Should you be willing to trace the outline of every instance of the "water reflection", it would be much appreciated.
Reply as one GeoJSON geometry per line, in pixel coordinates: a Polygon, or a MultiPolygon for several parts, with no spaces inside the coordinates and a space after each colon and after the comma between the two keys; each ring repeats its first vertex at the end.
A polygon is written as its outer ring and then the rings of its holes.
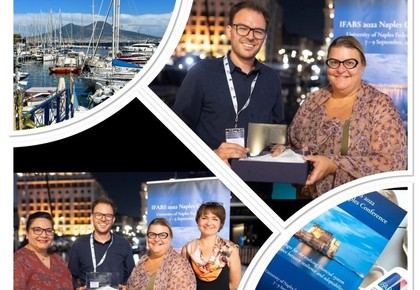
{"type": "Polygon", "coordinates": [[[292,237],[287,244],[285,244],[279,252],[277,256],[282,258],[282,262],[277,261],[276,265],[287,266],[283,263],[292,263],[297,268],[306,273],[323,284],[336,284],[343,289],[356,289],[363,279],[361,275],[356,272],[337,260],[328,258],[306,244],[300,241],[296,238],[292,237]]]}

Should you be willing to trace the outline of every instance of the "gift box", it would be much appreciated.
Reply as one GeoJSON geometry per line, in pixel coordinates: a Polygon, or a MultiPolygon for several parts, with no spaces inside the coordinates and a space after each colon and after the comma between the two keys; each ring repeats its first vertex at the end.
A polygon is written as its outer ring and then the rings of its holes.
{"type": "Polygon", "coordinates": [[[309,173],[310,165],[309,161],[299,162],[281,162],[258,160],[258,161],[252,158],[247,158],[243,159],[235,159],[231,160],[231,167],[234,172],[245,181],[254,182],[282,182],[298,184],[305,184],[309,173]]]}

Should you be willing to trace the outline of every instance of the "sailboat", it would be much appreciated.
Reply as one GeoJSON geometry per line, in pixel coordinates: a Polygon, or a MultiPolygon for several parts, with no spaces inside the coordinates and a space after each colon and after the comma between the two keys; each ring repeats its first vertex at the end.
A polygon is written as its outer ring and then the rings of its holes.
{"type": "Polygon", "coordinates": [[[157,43],[149,42],[148,40],[145,42],[141,42],[122,47],[120,52],[117,53],[117,59],[132,62],[139,64],[145,64],[151,57],[156,50],[158,45],[157,43]]]}
{"type": "Polygon", "coordinates": [[[126,83],[133,79],[136,75],[142,68],[142,66],[132,63],[123,61],[116,59],[112,59],[110,67],[98,67],[90,68],[89,72],[85,71],[81,77],[82,81],[89,87],[95,87],[97,82],[101,83],[103,85],[111,84],[116,85],[122,88],[126,83]]]}
{"type": "Polygon", "coordinates": [[[80,74],[82,71],[82,64],[85,56],[84,52],[64,51],[63,52],[57,55],[54,66],[50,66],[49,69],[50,73],[59,74],[80,74]]]}
{"type": "MultiPolygon", "coordinates": [[[[82,66],[85,56],[84,52],[79,52],[73,51],[66,49],[61,49],[55,60],[54,65],[49,67],[50,73],[55,74],[80,74],[82,71],[82,66]]],[[[60,46],[61,44],[61,29],[62,25],[61,16],[61,9],[60,12],[60,46]]]]}
{"type": "MultiPolygon", "coordinates": [[[[132,63],[116,59],[119,51],[119,40],[120,42],[119,30],[120,0],[112,0],[113,7],[112,18],[112,47],[110,53],[105,57],[99,57],[94,54],[86,59],[83,72],[80,77],[88,86],[93,88],[97,87],[97,83],[99,83],[103,86],[108,85],[118,86],[121,88],[129,81],[133,79],[138,72],[142,69],[142,66],[132,63]]],[[[100,37],[96,42],[100,43],[100,37]]]]}

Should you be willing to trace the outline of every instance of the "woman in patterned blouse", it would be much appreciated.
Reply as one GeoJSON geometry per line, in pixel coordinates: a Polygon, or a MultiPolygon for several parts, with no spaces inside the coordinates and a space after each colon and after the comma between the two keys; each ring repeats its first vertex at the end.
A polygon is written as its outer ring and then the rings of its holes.
{"type": "MultiPolygon", "coordinates": [[[[366,61],[363,48],[357,39],[352,36],[342,36],[337,38],[330,44],[326,61],[329,86],[309,94],[306,100],[298,110],[289,128],[289,139],[292,149],[306,150],[309,154],[303,158],[310,161],[313,167],[302,190],[303,195],[315,198],[340,185],[362,177],[384,172],[403,170],[407,170],[407,135],[401,118],[391,98],[371,85],[361,79],[366,65],[366,61]]],[[[282,149],[278,148],[272,155],[278,155],[282,149]]]]}
{"type": "Polygon", "coordinates": [[[28,218],[26,225],[26,245],[22,247],[14,253],[14,290],[42,289],[45,290],[73,290],[72,277],[65,263],[59,255],[55,253],[49,253],[48,250],[54,238],[53,219],[50,213],[46,212],[33,212],[28,218]]]}
{"type": "Polygon", "coordinates": [[[148,252],[140,258],[136,266],[133,270],[129,278],[125,289],[130,290],[196,290],[196,283],[193,271],[187,260],[183,257],[177,251],[171,247],[171,242],[173,237],[173,233],[169,222],[163,218],[156,218],[149,223],[147,234],[148,252]]]}

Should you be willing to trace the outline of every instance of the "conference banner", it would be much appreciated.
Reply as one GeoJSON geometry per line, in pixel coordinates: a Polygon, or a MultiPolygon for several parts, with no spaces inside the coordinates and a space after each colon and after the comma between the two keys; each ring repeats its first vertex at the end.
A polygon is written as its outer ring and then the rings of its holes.
{"type": "Polygon", "coordinates": [[[225,239],[229,239],[230,217],[230,190],[218,179],[213,176],[208,178],[199,178],[183,179],[160,181],[147,182],[148,191],[147,206],[147,221],[148,223],[155,218],[166,218],[171,224],[174,236],[172,246],[179,251],[188,241],[201,237],[195,219],[196,213],[201,204],[207,202],[217,202],[222,203],[226,211],[226,221],[219,235],[225,239]]]}
{"type": "Polygon", "coordinates": [[[407,1],[383,0],[366,1],[360,0],[355,1],[351,0],[335,0],[335,15],[333,27],[334,37],[345,35],[351,35],[357,38],[364,46],[367,64],[363,77],[366,81],[372,84],[392,98],[405,124],[406,131],[407,129],[407,99],[408,63],[407,59],[408,49],[408,36],[407,1]]]}

